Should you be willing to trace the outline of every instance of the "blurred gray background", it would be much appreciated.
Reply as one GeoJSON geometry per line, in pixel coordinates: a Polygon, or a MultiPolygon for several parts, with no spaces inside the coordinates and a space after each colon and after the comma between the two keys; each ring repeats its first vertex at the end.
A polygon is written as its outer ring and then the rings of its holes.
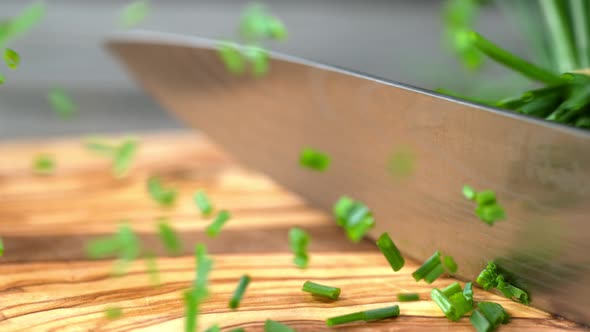
{"type": "MultiPolygon", "coordinates": [[[[131,0],[49,0],[46,17],[28,34],[8,45],[21,53],[22,61],[19,70],[0,69],[7,79],[6,84],[0,87],[0,139],[146,131],[182,127],[180,123],[170,117],[145,95],[127,76],[123,69],[100,46],[107,36],[118,29],[117,19],[121,9],[131,0]],[[79,116],[65,122],[56,116],[46,102],[46,91],[53,86],[61,86],[69,91],[79,106],[79,116]]],[[[272,12],[282,18],[289,31],[289,38],[286,42],[269,45],[273,49],[318,61],[348,68],[396,81],[430,89],[442,87],[471,92],[476,81],[478,90],[484,88],[489,78],[498,78],[497,84],[521,84],[501,68],[489,62],[482,75],[466,72],[441,43],[441,1],[410,0],[268,0],[259,2],[267,4],[272,12]]],[[[137,28],[219,38],[235,37],[240,12],[249,1],[211,0],[152,0],[152,14],[137,28]]],[[[494,7],[485,9],[478,24],[479,29],[507,48],[522,53],[522,40],[508,20],[494,7]]],[[[31,2],[23,0],[0,0],[0,17],[11,17],[31,2]]]]}

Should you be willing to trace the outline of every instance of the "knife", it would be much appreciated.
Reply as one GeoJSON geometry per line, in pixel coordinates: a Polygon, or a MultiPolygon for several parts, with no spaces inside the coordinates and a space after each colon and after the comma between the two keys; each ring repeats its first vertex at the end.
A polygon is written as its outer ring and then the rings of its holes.
{"type": "Polygon", "coordinates": [[[216,52],[217,41],[186,36],[140,31],[113,36],[106,45],[125,65],[138,82],[165,108],[190,125],[201,130],[245,165],[265,173],[286,188],[305,198],[309,203],[326,211],[344,194],[361,201],[371,208],[377,222],[370,235],[373,239],[387,230],[404,254],[420,262],[438,250],[455,258],[459,265],[458,277],[473,281],[488,261],[494,261],[520,287],[528,291],[534,306],[582,323],[590,324],[590,147],[590,134],[585,131],[459,100],[414,87],[282,54],[271,52],[270,72],[264,77],[238,76],[228,73],[216,52]],[[508,217],[491,227],[477,218],[474,203],[462,197],[462,188],[466,183],[477,190],[490,189],[495,191],[508,217]],[[315,172],[299,167],[298,156],[303,147],[311,147],[330,154],[332,165],[327,172],[315,172]]]}

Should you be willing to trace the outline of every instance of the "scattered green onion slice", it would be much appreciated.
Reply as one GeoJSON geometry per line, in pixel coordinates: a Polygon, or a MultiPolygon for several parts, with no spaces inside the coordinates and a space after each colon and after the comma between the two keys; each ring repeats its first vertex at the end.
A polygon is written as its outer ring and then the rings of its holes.
{"type": "Polygon", "coordinates": [[[460,319],[465,314],[472,310],[473,302],[465,298],[458,283],[453,283],[441,291],[435,287],[431,292],[431,299],[438,305],[441,310],[449,320],[456,321],[460,319]]]}
{"type": "Polygon", "coordinates": [[[0,74],[0,85],[4,84],[6,80],[4,75],[0,74]]]}
{"type": "Polygon", "coordinates": [[[266,74],[269,70],[269,59],[267,51],[262,48],[253,46],[248,46],[243,49],[243,54],[246,59],[251,63],[252,74],[256,77],[260,77],[266,74]]]}
{"type": "Polygon", "coordinates": [[[423,265],[418,268],[412,275],[417,282],[423,279],[428,283],[431,283],[444,273],[444,270],[441,263],[440,252],[436,251],[433,255],[424,262],[423,265]]]}
{"type": "Polygon", "coordinates": [[[55,169],[56,165],[56,163],[53,157],[47,154],[41,154],[37,156],[36,156],[33,163],[33,168],[35,173],[39,175],[48,175],[53,173],[55,169]]]}
{"type": "Polygon", "coordinates": [[[330,158],[327,154],[312,148],[308,147],[301,150],[299,161],[301,166],[317,171],[322,172],[326,171],[329,167],[331,162],[330,158]]]}
{"type": "Polygon", "coordinates": [[[306,281],[302,287],[302,291],[310,293],[314,295],[328,298],[333,300],[337,300],[341,292],[341,289],[336,287],[327,286],[315,283],[310,281],[306,281]]]}
{"type": "Polygon", "coordinates": [[[213,206],[211,202],[206,193],[202,190],[198,190],[194,195],[194,201],[199,208],[203,216],[209,216],[213,211],[213,206]]]}
{"type": "Polygon", "coordinates": [[[289,230],[289,242],[291,250],[294,254],[294,260],[295,265],[302,269],[307,268],[309,261],[309,257],[307,248],[310,241],[310,237],[308,233],[298,227],[294,227],[289,230]]]}
{"type": "Polygon", "coordinates": [[[475,200],[477,204],[482,205],[487,205],[496,203],[496,195],[494,191],[488,190],[483,190],[485,191],[478,192],[475,196],[475,200]]]}
{"type": "Polygon", "coordinates": [[[163,186],[160,179],[156,177],[150,177],[147,182],[147,188],[150,195],[156,202],[163,206],[170,206],[174,204],[176,200],[177,194],[176,190],[169,188],[163,186]]]}
{"type": "Polygon", "coordinates": [[[484,206],[478,206],[475,211],[477,216],[483,221],[491,226],[497,221],[505,219],[505,213],[504,209],[500,206],[496,204],[484,206]]]}
{"type": "Polygon", "coordinates": [[[464,297],[469,301],[473,301],[473,289],[472,282],[467,282],[464,287],[463,292],[464,297]]]}
{"type": "Polygon", "coordinates": [[[331,327],[332,326],[354,322],[359,321],[372,321],[385,319],[399,316],[399,306],[395,305],[388,307],[375,309],[363,311],[335,317],[328,318],[326,321],[327,326],[331,327]]]}
{"type": "Polygon", "coordinates": [[[244,73],[246,68],[246,62],[240,50],[236,44],[227,42],[223,42],[217,46],[217,52],[227,71],[235,75],[240,75],[244,73]]]}
{"type": "Polygon", "coordinates": [[[27,7],[17,16],[9,20],[4,27],[2,33],[0,33],[0,44],[5,44],[8,40],[16,38],[26,33],[44,17],[46,7],[44,1],[38,1],[27,7]]]}
{"type": "Polygon", "coordinates": [[[105,310],[105,315],[107,319],[111,319],[111,320],[115,319],[120,318],[123,314],[122,308],[118,307],[107,307],[105,310]]]}
{"type": "Polygon", "coordinates": [[[476,195],[476,193],[474,189],[471,186],[465,185],[463,187],[463,194],[466,198],[470,200],[474,200],[476,195]]]}
{"type": "Polygon", "coordinates": [[[295,330],[286,325],[283,324],[279,322],[268,319],[265,321],[264,330],[266,332],[295,332],[295,330]]]}
{"type": "Polygon", "coordinates": [[[418,293],[398,293],[397,296],[398,301],[403,302],[418,301],[420,298],[418,293]]]}
{"type": "Polygon", "coordinates": [[[235,309],[239,307],[240,303],[248,285],[250,284],[251,278],[247,275],[243,275],[240,279],[237,287],[229,303],[229,307],[232,309],[235,309]]]}
{"type": "Polygon", "coordinates": [[[15,51],[9,48],[6,48],[4,54],[4,60],[7,66],[11,69],[17,69],[20,63],[20,54],[15,51]]]}
{"type": "Polygon", "coordinates": [[[493,331],[501,324],[505,324],[509,322],[509,315],[505,311],[502,306],[496,303],[488,302],[480,302],[477,309],[473,312],[470,318],[470,321],[476,330],[478,332],[489,332],[493,331]]]}
{"type": "Polygon", "coordinates": [[[47,98],[52,108],[60,117],[65,118],[69,118],[74,115],[77,111],[77,106],[74,102],[72,98],[68,95],[64,89],[60,88],[52,88],[48,93],[47,98]]]}
{"type": "Polygon", "coordinates": [[[398,271],[405,265],[405,261],[398,249],[390,237],[388,233],[384,233],[377,239],[376,243],[379,248],[387,260],[394,271],[398,271]]]}
{"type": "Polygon", "coordinates": [[[206,229],[206,234],[210,237],[214,237],[218,236],[221,231],[221,230],[224,225],[231,217],[231,215],[229,211],[225,210],[221,210],[217,215],[214,220],[206,229]]]}
{"type": "Polygon", "coordinates": [[[164,245],[164,246],[169,253],[174,255],[182,253],[182,244],[180,239],[179,239],[177,234],[171,226],[166,218],[160,218],[158,227],[159,235],[160,239],[164,245]]]}
{"type": "Polygon", "coordinates": [[[185,307],[185,322],[184,324],[185,328],[185,332],[195,332],[197,325],[197,317],[199,310],[200,301],[195,290],[191,289],[192,290],[185,291],[183,295],[185,307]]]}
{"type": "Polygon", "coordinates": [[[195,256],[196,276],[193,282],[193,287],[184,293],[185,311],[185,332],[194,332],[197,327],[197,317],[199,310],[200,304],[204,298],[208,296],[208,278],[213,265],[212,260],[207,255],[207,247],[203,244],[197,244],[195,247],[195,256]]]}
{"type": "Polygon", "coordinates": [[[354,242],[360,241],[368,231],[374,227],[375,223],[374,219],[369,209],[361,202],[351,200],[351,199],[343,195],[335,205],[333,209],[337,224],[344,228],[349,239],[354,242]]]}
{"type": "Polygon", "coordinates": [[[123,8],[120,18],[120,23],[122,27],[129,28],[139,24],[146,19],[150,12],[150,6],[148,0],[138,0],[129,4],[123,8]]]}
{"type": "Polygon", "coordinates": [[[448,255],[443,257],[442,263],[447,272],[451,273],[452,274],[456,273],[458,269],[458,266],[453,257],[448,255]]]}

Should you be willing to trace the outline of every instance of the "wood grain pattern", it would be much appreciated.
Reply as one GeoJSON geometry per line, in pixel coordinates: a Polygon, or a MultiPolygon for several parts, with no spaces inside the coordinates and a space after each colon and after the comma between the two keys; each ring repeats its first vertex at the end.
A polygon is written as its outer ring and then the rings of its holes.
{"type": "MultiPolygon", "coordinates": [[[[283,321],[301,331],[327,331],[323,320],[330,316],[393,304],[397,292],[419,292],[421,301],[401,304],[402,317],[377,323],[349,325],[337,330],[372,331],[472,331],[468,318],[454,324],[446,320],[428,295],[432,287],[444,287],[454,280],[448,278],[440,279],[432,285],[414,282],[410,274],[418,265],[410,261],[399,273],[393,273],[381,255],[371,243],[350,244],[328,216],[305,206],[301,200],[278,187],[267,178],[240,168],[213,145],[195,134],[175,133],[144,137],[138,160],[130,177],[120,180],[111,178],[106,160],[84,151],[79,140],[3,144],[0,148],[0,231],[6,246],[6,254],[0,261],[0,331],[182,331],[184,310],[180,296],[194,278],[194,262],[190,252],[196,242],[205,242],[213,254],[215,268],[211,276],[211,296],[202,307],[200,327],[218,323],[225,328],[245,327],[247,331],[260,331],[266,318],[283,321]],[[87,261],[83,252],[84,244],[91,238],[112,233],[120,219],[128,219],[148,249],[163,252],[155,233],[155,220],[160,216],[168,216],[184,241],[184,253],[178,257],[159,257],[161,286],[152,287],[143,261],[135,262],[125,277],[111,277],[112,261],[87,261]],[[212,240],[203,236],[202,231],[209,221],[200,217],[191,200],[191,194],[198,188],[205,188],[217,206],[231,210],[233,217],[218,239],[212,240]],[[312,234],[311,268],[299,271],[291,262],[286,236],[287,230],[294,225],[302,226],[312,234]],[[145,192],[144,183],[149,175],[158,175],[180,190],[180,201],[172,208],[164,210],[151,201],[145,192]],[[307,279],[343,288],[342,298],[334,302],[320,301],[299,290],[307,279]],[[37,152],[53,153],[61,166],[53,177],[40,177],[30,174],[30,161],[37,152]],[[244,273],[250,274],[253,280],[238,311],[232,311],[226,306],[239,278],[244,273]],[[104,319],[104,309],[109,306],[121,306],[124,312],[123,318],[112,321],[104,319]]],[[[494,294],[477,290],[476,299],[500,302],[515,318],[500,331],[582,331],[582,327],[535,309],[517,304],[494,294]]]]}

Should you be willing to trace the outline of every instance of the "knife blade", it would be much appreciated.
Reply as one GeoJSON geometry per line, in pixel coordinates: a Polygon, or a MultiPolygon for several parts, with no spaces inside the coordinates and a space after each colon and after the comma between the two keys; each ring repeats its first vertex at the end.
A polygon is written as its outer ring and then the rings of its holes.
{"type": "Polygon", "coordinates": [[[404,254],[420,262],[437,250],[453,256],[459,265],[458,277],[473,280],[489,260],[494,261],[521,287],[530,293],[532,305],[582,323],[590,324],[590,219],[590,135],[584,131],[458,100],[417,88],[277,53],[271,53],[271,71],[264,77],[236,76],[227,72],[215,51],[216,41],[193,37],[138,31],[115,36],[107,44],[135,78],[162,106],[190,125],[204,132],[245,165],[264,172],[284,187],[300,195],[313,205],[329,212],[339,196],[348,195],[367,204],[373,211],[377,225],[370,235],[374,238],[385,231],[389,232],[404,254]],[[495,190],[508,218],[491,227],[477,219],[474,204],[463,197],[461,191],[465,183],[479,190],[495,190]],[[333,164],[327,172],[320,173],[301,168],[298,162],[299,153],[303,147],[312,147],[330,154],[333,164]],[[396,172],[395,163],[402,160],[403,172],[396,172]]]}

